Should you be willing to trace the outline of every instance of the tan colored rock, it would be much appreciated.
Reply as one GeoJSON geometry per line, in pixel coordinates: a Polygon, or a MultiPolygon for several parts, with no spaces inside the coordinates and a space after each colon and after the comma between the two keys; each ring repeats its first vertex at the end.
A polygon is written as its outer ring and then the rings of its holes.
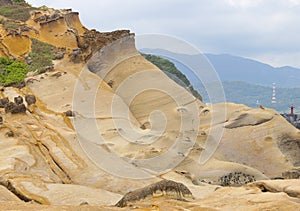
{"type": "MultiPolygon", "coordinates": [[[[12,54],[18,58],[27,56],[30,36],[62,48],[67,55],[75,49],[79,52],[77,64],[69,56],[55,62],[55,74],[28,75],[27,86],[20,89],[8,87],[1,92],[1,98],[10,100],[19,95],[23,98],[29,94],[35,96],[35,103],[26,108],[29,112],[13,115],[0,110],[3,122],[0,128],[0,209],[4,210],[13,207],[20,210],[44,209],[49,210],[118,210],[120,208],[109,206],[117,203],[126,193],[158,183],[163,179],[181,183],[192,193],[195,199],[181,201],[164,194],[155,194],[142,200],[131,200],[132,207],[122,210],[297,210],[299,206],[299,187],[298,180],[283,180],[273,181],[267,179],[284,176],[289,179],[292,174],[291,170],[300,165],[300,132],[273,110],[266,108],[255,109],[231,103],[224,103],[208,106],[197,100],[189,93],[166,76],[155,66],[143,58],[135,48],[133,34],[126,30],[104,33],[85,29],[78,18],[78,14],[68,10],[33,11],[31,19],[26,22],[29,31],[22,32],[23,36],[16,40],[9,36],[3,35],[3,42],[6,47],[1,56],[12,54]],[[67,118],[63,113],[69,110],[75,113],[75,117],[67,118]],[[34,203],[51,204],[42,207],[34,203]],[[190,123],[199,119],[200,125],[190,123]],[[7,136],[8,132],[12,132],[14,136],[7,136]],[[182,120],[187,123],[183,127],[182,120]]],[[[169,186],[165,186],[162,191],[168,191],[169,186]]],[[[3,31],[0,26],[1,36],[3,31]]]]}
{"type": "Polygon", "coordinates": [[[258,187],[262,192],[266,192],[277,193],[281,192],[285,193],[291,197],[300,198],[300,180],[296,179],[292,180],[283,180],[261,181],[255,182],[248,185],[248,187],[258,187]]]}
{"type": "Polygon", "coordinates": [[[299,210],[299,201],[298,201],[284,193],[274,193],[266,192],[268,193],[261,192],[260,188],[252,188],[242,187],[240,188],[223,188],[219,189],[208,197],[204,199],[198,201],[194,204],[199,204],[204,207],[209,207],[214,208],[218,210],[226,210],[230,211],[235,210],[294,210],[299,210]]]}
{"type": "Polygon", "coordinates": [[[129,203],[133,203],[147,198],[150,197],[166,196],[170,196],[179,200],[186,200],[186,198],[194,199],[193,198],[192,194],[190,191],[186,186],[181,183],[179,183],[169,180],[162,180],[162,181],[155,183],[138,190],[132,191],[126,194],[125,195],[116,205],[118,207],[124,207],[129,205],[129,203]]]}
{"type": "Polygon", "coordinates": [[[0,201],[7,202],[22,202],[19,198],[7,189],[5,187],[1,186],[0,187],[0,201]]]}

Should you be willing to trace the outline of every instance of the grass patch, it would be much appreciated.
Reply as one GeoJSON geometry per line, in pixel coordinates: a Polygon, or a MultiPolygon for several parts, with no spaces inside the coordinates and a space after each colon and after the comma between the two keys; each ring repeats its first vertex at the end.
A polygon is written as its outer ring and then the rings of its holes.
{"type": "Polygon", "coordinates": [[[28,71],[28,68],[26,64],[22,62],[15,61],[10,59],[0,57],[0,83],[5,86],[7,86],[11,84],[20,82],[24,80],[28,71]]]}
{"type": "Polygon", "coordinates": [[[53,62],[52,61],[55,57],[54,53],[55,49],[55,47],[51,45],[40,41],[35,39],[31,39],[32,43],[31,48],[31,52],[29,55],[29,56],[32,60],[32,62],[29,66],[29,70],[32,71],[36,72],[41,73],[48,67],[53,66],[53,62]]]}
{"type": "Polygon", "coordinates": [[[7,20],[1,21],[0,19],[0,23],[3,24],[3,28],[8,31],[11,30],[18,30],[20,28],[20,24],[19,24],[12,20],[7,20]]]}
{"type": "Polygon", "coordinates": [[[26,7],[19,4],[15,4],[17,5],[5,6],[1,6],[0,9],[0,15],[1,15],[7,18],[11,19],[25,22],[26,21],[30,18],[30,11],[34,8],[28,7],[26,7]]]}

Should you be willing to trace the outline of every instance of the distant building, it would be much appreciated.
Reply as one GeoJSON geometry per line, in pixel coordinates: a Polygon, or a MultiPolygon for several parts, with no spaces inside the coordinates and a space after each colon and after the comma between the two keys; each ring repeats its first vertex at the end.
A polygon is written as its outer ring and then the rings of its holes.
{"type": "Polygon", "coordinates": [[[300,115],[294,113],[294,108],[296,108],[292,105],[290,108],[290,113],[288,114],[281,114],[285,119],[297,128],[300,129],[300,115]]]}

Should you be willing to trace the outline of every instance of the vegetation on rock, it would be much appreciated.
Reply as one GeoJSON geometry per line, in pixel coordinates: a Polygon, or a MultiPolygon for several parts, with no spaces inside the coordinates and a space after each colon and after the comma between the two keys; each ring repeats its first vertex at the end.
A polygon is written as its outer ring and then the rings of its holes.
{"type": "MultiPolygon", "coordinates": [[[[15,4],[15,5],[4,6],[0,6],[0,15],[1,15],[7,18],[11,19],[25,22],[26,21],[30,18],[30,11],[33,9],[30,7],[26,7],[23,5],[19,4],[15,4]]],[[[23,2],[22,0],[21,4],[23,2]]]]}
{"type": "Polygon", "coordinates": [[[13,0],[13,2],[18,3],[26,3],[26,1],[24,0],[13,0]]]}
{"type": "Polygon", "coordinates": [[[28,68],[26,64],[22,62],[15,61],[10,59],[0,57],[0,83],[5,86],[23,81],[28,71],[28,68]]]}
{"type": "Polygon", "coordinates": [[[172,62],[166,59],[159,56],[148,54],[142,54],[146,59],[155,65],[160,69],[170,78],[174,81],[181,86],[185,88],[188,88],[189,90],[193,95],[195,97],[201,100],[202,100],[202,98],[198,91],[194,89],[190,82],[184,74],[180,72],[172,62]]]}
{"type": "Polygon", "coordinates": [[[0,19],[0,24],[2,24],[4,29],[7,30],[18,30],[20,28],[20,24],[15,22],[14,20],[8,20],[0,19]]]}
{"type": "Polygon", "coordinates": [[[36,71],[39,73],[45,72],[46,69],[53,66],[53,65],[52,61],[55,57],[54,53],[55,47],[51,45],[40,41],[35,39],[31,39],[32,43],[31,49],[31,53],[29,55],[32,61],[29,66],[29,70],[32,71],[36,71]]]}

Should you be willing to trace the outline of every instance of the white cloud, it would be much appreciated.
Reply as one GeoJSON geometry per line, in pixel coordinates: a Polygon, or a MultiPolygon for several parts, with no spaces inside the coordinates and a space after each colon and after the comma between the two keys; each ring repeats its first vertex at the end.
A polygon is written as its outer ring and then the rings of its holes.
{"type": "Polygon", "coordinates": [[[300,0],[288,0],[289,3],[293,5],[300,5],[300,0]]]}
{"type": "Polygon", "coordinates": [[[229,5],[236,7],[246,8],[253,7],[257,6],[262,3],[262,0],[228,0],[226,1],[230,4],[229,5]]]}
{"type": "Polygon", "coordinates": [[[83,1],[65,0],[27,0],[36,6],[47,5],[51,7],[62,8],[72,8],[76,11],[79,11],[82,22],[89,28],[95,28],[101,31],[109,31],[122,28],[130,29],[137,34],[152,33],[158,33],[174,35],[194,44],[203,52],[222,53],[228,53],[243,56],[250,56],[258,58],[263,58],[275,64],[292,65],[300,67],[300,55],[295,52],[300,52],[300,44],[299,40],[300,28],[300,0],[214,0],[216,1],[208,0],[153,0],[149,1],[131,0],[124,1],[116,0],[87,0],[83,1]],[[289,56],[278,56],[283,54],[289,56]],[[259,55],[269,55],[263,57],[259,55]]]}
{"type": "Polygon", "coordinates": [[[271,65],[275,67],[290,66],[296,67],[300,68],[299,64],[300,54],[300,53],[296,52],[289,53],[285,52],[281,52],[283,53],[278,53],[274,54],[270,53],[271,54],[266,54],[250,56],[249,57],[271,65]]]}

